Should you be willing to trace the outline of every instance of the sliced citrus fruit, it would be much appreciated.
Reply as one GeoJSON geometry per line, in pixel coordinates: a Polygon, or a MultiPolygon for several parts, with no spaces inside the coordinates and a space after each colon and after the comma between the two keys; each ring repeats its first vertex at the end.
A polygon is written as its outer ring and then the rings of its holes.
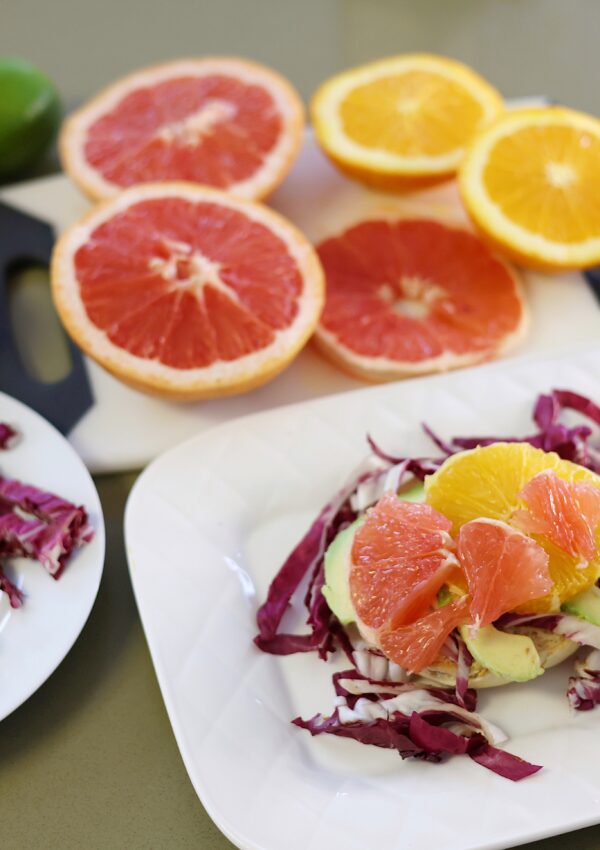
{"type": "Polygon", "coordinates": [[[449,533],[451,522],[428,505],[403,501],[394,494],[385,494],[368,513],[365,521],[356,531],[352,548],[352,561],[349,578],[350,592],[354,609],[362,623],[373,629],[377,629],[386,624],[393,626],[400,625],[418,617],[430,609],[437,592],[458,562],[449,548],[453,546],[449,533]]]}
{"type": "Polygon", "coordinates": [[[520,528],[529,533],[543,534],[556,546],[573,557],[578,557],[583,567],[596,556],[597,550],[595,533],[600,521],[600,489],[590,484],[565,482],[550,470],[537,475],[528,482],[520,494],[520,498],[525,502],[526,509],[517,511],[513,517],[513,522],[517,522],[520,528]]]}
{"type": "Polygon", "coordinates": [[[193,399],[241,392],[263,383],[281,371],[304,345],[317,322],[323,299],[323,274],[315,252],[304,236],[282,217],[259,204],[232,198],[225,193],[183,183],[166,183],[134,187],[99,205],[61,236],[54,253],[51,272],[54,301],[66,329],[83,350],[119,378],[139,388],[174,398],[193,399]]]}
{"type": "Polygon", "coordinates": [[[316,343],[335,363],[356,376],[370,380],[393,380],[401,377],[466,366],[490,359],[518,343],[526,331],[527,315],[520,284],[514,272],[475,236],[466,230],[434,219],[366,219],[318,245],[317,250],[325,271],[327,288],[326,304],[316,335],[316,343]]]}
{"type": "Polygon", "coordinates": [[[559,106],[508,112],[477,136],[468,150],[460,169],[459,181],[462,198],[469,213],[482,232],[506,253],[526,265],[559,269],[591,266],[600,262],[600,197],[597,190],[600,180],[600,120],[559,106]]]}
{"type": "Polygon", "coordinates": [[[370,185],[386,189],[402,188],[407,185],[444,179],[456,172],[466,146],[477,131],[503,110],[503,101],[498,92],[467,66],[445,57],[425,54],[406,54],[351,69],[328,80],[316,91],[311,104],[311,115],[317,139],[324,151],[343,172],[370,185]]]}
{"type": "Polygon", "coordinates": [[[378,638],[379,645],[388,658],[410,672],[417,673],[432,664],[438,656],[447,637],[458,625],[466,623],[470,620],[469,605],[471,600],[467,595],[432,611],[414,622],[393,629],[387,628],[380,630],[378,638]]]}
{"type": "Polygon", "coordinates": [[[128,186],[146,182],[184,180],[226,190],[240,197],[252,199],[262,198],[279,184],[291,166],[301,143],[304,118],[303,106],[298,94],[284,78],[266,67],[239,58],[215,58],[181,60],[141,70],[114,83],[72,115],[65,124],[60,139],[61,158],[65,169],[76,183],[92,198],[105,198],[128,186]]]}
{"type": "MultiPolygon", "coordinates": [[[[524,443],[498,443],[459,453],[448,458],[436,473],[425,480],[426,501],[452,521],[455,534],[465,523],[482,516],[511,523],[526,506],[521,494],[528,482],[540,473],[548,470],[564,481],[600,486],[600,479],[592,472],[578,465],[562,459],[554,453],[547,453],[524,443]]],[[[593,584],[600,574],[600,560],[595,556],[583,570],[580,557],[564,552],[543,535],[532,534],[534,538],[549,555],[549,572],[554,585],[551,593],[519,607],[531,612],[555,610],[560,604],[593,584]]]]}
{"type": "Polygon", "coordinates": [[[482,518],[468,521],[461,527],[457,537],[457,552],[460,563],[466,574],[471,598],[471,620],[479,626],[489,625],[502,614],[513,610],[520,605],[547,595],[553,590],[553,583],[549,573],[549,556],[536,541],[502,521],[482,518]]]}

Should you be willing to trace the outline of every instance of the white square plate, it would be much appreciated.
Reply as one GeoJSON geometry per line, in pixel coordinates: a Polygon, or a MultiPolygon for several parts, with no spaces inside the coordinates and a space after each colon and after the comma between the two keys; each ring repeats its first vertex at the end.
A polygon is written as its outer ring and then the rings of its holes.
{"type": "Polygon", "coordinates": [[[352,741],[311,736],[289,724],[292,717],[329,711],[334,701],[329,677],[335,668],[310,654],[279,658],[263,654],[254,647],[255,613],[276,570],[319,511],[366,453],[366,431],[393,453],[433,453],[418,424],[425,419],[444,437],[479,434],[520,435],[532,429],[530,416],[535,395],[553,387],[570,388],[600,400],[600,348],[568,356],[500,364],[443,376],[371,388],[247,417],[219,426],[166,453],[149,467],[135,486],[126,511],[126,541],[133,585],[152,656],[178,744],[194,787],[213,820],[234,843],[246,850],[366,850],[503,848],[600,821],[600,712],[570,713],[565,694],[570,667],[568,662],[532,684],[505,686],[480,695],[480,711],[509,733],[508,749],[546,768],[518,784],[501,778],[462,757],[439,765],[401,760],[395,752],[360,746],[352,741]]]}

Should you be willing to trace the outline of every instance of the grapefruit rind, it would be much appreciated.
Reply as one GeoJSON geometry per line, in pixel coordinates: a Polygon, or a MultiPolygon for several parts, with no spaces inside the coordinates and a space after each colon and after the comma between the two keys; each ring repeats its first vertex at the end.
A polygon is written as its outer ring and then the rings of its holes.
{"type": "Polygon", "coordinates": [[[267,67],[250,61],[233,57],[208,57],[200,59],[183,59],[146,68],[126,76],[107,87],[70,116],[64,123],[59,138],[59,154],[64,169],[84,193],[93,200],[106,199],[123,190],[123,187],[106,180],[99,171],[88,163],[84,153],[88,127],[113,108],[126,96],[139,87],[145,87],[184,75],[229,74],[248,83],[264,87],[274,99],[283,122],[283,128],[276,146],[268,155],[260,169],[251,177],[232,186],[226,191],[238,197],[251,200],[259,200],[271,193],[283,179],[294,162],[302,143],[305,113],[303,104],[297,92],[284,77],[267,67]]]}
{"type": "Polygon", "coordinates": [[[456,172],[464,152],[463,144],[438,157],[428,156],[404,157],[381,149],[362,146],[347,136],[342,126],[340,106],[346,96],[356,87],[383,77],[406,71],[421,70],[444,76],[459,84],[478,102],[482,109],[482,123],[488,122],[504,109],[504,103],[499,93],[487,82],[467,66],[459,62],[430,54],[408,54],[376,61],[342,73],[326,81],[316,92],[311,100],[310,111],[317,138],[327,155],[350,175],[368,182],[372,173],[372,182],[381,187],[389,177],[392,181],[402,178],[447,178],[456,172]]]}
{"type": "Polygon", "coordinates": [[[115,197],[97,205],[64,233],[55,247],[51,264],[52,294],[57,311],[68,333],[85,353],[126,384],[148,392],[178,400],[197,400],[241,393],[266,383],[283,370],[303,347],[313,333],[324,302],[324,275],[316,253],[304,236],[282,216],[259,204],[234,198],[220,191],[187,183],[171,182],[136,186],[125,190],[115,197]],[[249,218],[264,224],[283,241],[296,264],[303,280],[303,291],[298,302],[298,313],[290,327],[275,332],[275,340],[268,346],[230,362],[218,361],[210,366],[193,369],[176,369],[157,361],[141,358],[112,343],[104,332],[90,321],[81,297],[72,259],[96,227],[140,201],[170,197],[199,202],[212,202],[241,212],[249,218]]]}
{"type": "Polygon", "coordinates": [[[563,243],[552,241],[539,234],[531,232],[510,219],[485,191],[483,175],[492,150],[497,142],[521,128],[536,126],[564,125],[570,127],[577,127],[600,138],[600,121],[588,115],[560,107],[548,107],[537,109],[523,109],[507,112],[479,133],[467,149],[459,170],[459,189],[464,203],[477,228],[498,248],[506,253],[518,262],[543,269],[565,270],[593,266],[600,262],[600,237],[591,238],[579,243],[563,243]]]}

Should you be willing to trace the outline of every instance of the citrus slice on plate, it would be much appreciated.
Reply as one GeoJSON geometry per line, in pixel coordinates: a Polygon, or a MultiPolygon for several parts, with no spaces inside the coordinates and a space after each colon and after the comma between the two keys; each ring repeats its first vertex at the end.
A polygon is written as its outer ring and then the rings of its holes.
{"type": "Polygon", "coordinates": [[[518,606],[551,593],[553,585],[548,568],[549,556],[535,540],[504,522],[485,518],[468,521],[461,527],[456,540],[459,561],[466,574],[472,600],[470,609],[472,622],[480,626],[489,625],[503,613],[512,611],[518,606]]]}
{"type": "Polygon", "coordinates": [[[60,137],[60,151],[64,168],[81,189],[93,198],[106,198],[126,187],[145,182],[183,180],[219,188],[248,199],[263,198],[279,184],[293,163],[301,143],[305,111],[298,94],[284,78],[266,67],[239,58],[214,58],[176,61],[138,71],[114,83],[72,115],[65,124],[60,137]]]}
{"type": "Polygon", "coordinates": [[[388,189],[401,188],[412,183],[432,182],[449,177],[457,170],[466,146],[477,132],[504,109],[503,100],[497,91],[467,66],[444,57],[425,54],[407,54],[374,62],[342,73],[326,81],[316,92],[311,102],[311,115],[317,139],[324,151],[340,169],[350,176],[380,188],[388,189]]]}
{"type": "Polygon", "coordinates": [[[273,378],[293,359],[312,333],[323,304],[323,275],[317,256],[305,237],[282,217],[259,204],[232,198],[225,193],[183,183],[165,183],[134,187],[99,205],[61,236],[53,256],[51,274],[54,301],[66,329],[79,346],[106,369],[133,386],[173,398],[196,399],[242,392],[273,378]]]}
{"type": "Polygon", "coordinates": [[[368,511],[365,521],[356,531],[352,547],[352,560],[349,578],[350,591],[353,607],[361,622],[375,630],[387,624],[398,625],[411,621],[429,610],[440,588],[458,562],[451,551],[453,544],[449,534],[451,522],[428,505],[401,500],[394,494],[386,494],[368,511]]]}
{"type": "MultiPolygon", "coordinates": [[[[578,465],[562,459],[554,453],[547,453],[526,443],[497,443],[492,445],[459,453],[448,458],[436,472],[425,480],[426,501],[450,519],[455,532],[472,520],[482,517],[522,526],[522,511],[528,508],[530,514],[541,516],[541,509],[536,505],[530,483],[534,479],[539,480],[535,490],[546,486],[539,473],[550,472],[567,483],[600,486],[600,478],[592,472],[578,465]]],[[[534,612],[556,610],[561,603],[593,585],[600,574],[600,561],[596,555],[583,566],[579,554],[574,555],[560,548],[546,534],[530,534],[548,554],[550,576],[554,584],[550,593],[520,606],[522,610],[534,612]]],[[[565,514],[561,521],[568,523],[570,518],[565,514]]]]}
{"type": "Polygon", "coordinates": [[[526,331],[527,313],[520,285],[515,273],[477,237],[466,230],[428,219],[369,219],[358,223],[340,234],[319,243],[317,250],[325,271],[327,289],[326,304],[316,335],[317,344],[336,364],[357,377],[379,381],[467,366],[490,359],[517,344],[526,331]]]}
{"type": "Polygon", "coordinates": [[[526,265],[558,269],[592,266],[600,262],[600,120],[565,108],[549,107],[509,112],[479,134],[468,150],[460,169],[460,191],[467,210],[480,229],[506,253],[526,265]]]}

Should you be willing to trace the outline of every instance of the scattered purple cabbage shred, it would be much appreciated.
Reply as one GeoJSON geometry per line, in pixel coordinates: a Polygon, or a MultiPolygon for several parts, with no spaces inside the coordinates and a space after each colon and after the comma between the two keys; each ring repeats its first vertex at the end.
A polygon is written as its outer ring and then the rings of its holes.
{"type": "Polygon", "coordinates": [[[4,422],[0,422],[0,451],[12,449],[19,441],[20,439],[20,434],[14,427],[9,424],[4,422]]]}
{"type": "MultiPolygon", "coordinates": [[[[334,537],[387,492],[434,473],[449,456],[461,451],[500,442],[525,442],[600,473],[600,448],[592,444],[593,426],[600,427],[600,408],[588,398],[570,390],[556,389],[537,398],[532,415],[537,431],[523,437],[497,436],[465,436],[446,441],[424,422],[422,428],[441,454],[429,457],[411,458],[391,454],[367,434],[371,456],[345,487],[327,504],[281,567],[270,586],[266,599],[256,614],[259,632],[254,641],[262,651],[282,655],[315,650],[323,660],[339,648],[353,664],[352,669],[335,673],[332,678],[337,704],[329,717],[319,714],[307,720],[297,717],[291,722],[315,735],[326,734],[353,739],[360,743],[396,750],[402,757],[438,762],[449,754],[462,754],[499,775],[515,781],[531,776],[541,769],[495,746],[489,724],[475,714],[477,693],[467,686],[472,659],[457,630],[450,636],[442,651],[458,664],[455,689],[424,687],[404,676],[376,650],[354,647],[349,635],[330,610],[323,595],[325,551],[334,537]],[[385,705],[414,693],[418,689],[440,705],[433,710],[395,711],[385,705]],[[303,600],[308,630],[300,634],[285,630],[283,620],[304,585],[303,600]],[[560,420],[564,411],[573,411],[588,421],[570,426],[560,420]]],[[[505,614],[494,624],[501,629],[534,624],[596,649],[582,662],[578,662],[576,675],[569,680],[568,700],[573,708],[586,711],[600,703],[600,628],[563,613],[548,615],[505,614]]]]}

